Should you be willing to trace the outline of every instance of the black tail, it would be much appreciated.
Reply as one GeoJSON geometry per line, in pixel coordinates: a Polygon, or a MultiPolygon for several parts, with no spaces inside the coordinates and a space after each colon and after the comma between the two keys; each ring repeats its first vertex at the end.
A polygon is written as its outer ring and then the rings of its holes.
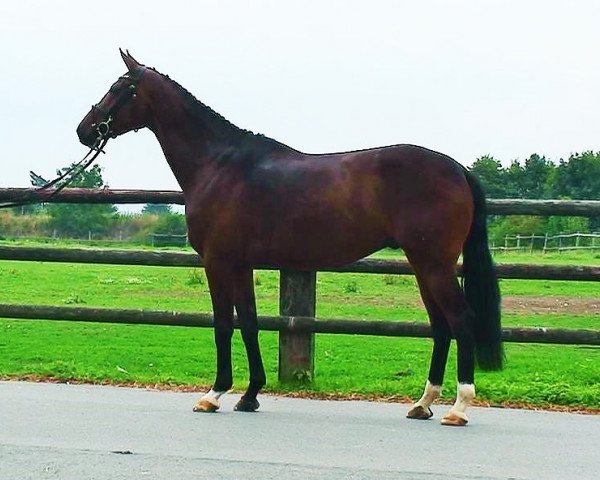
{"type": "Polygon", "coordinates": [[[472,192],[474,204],[474,214],[470,232],[463,248],[463,267],[464,289],[467,302],[475,314],[473,328],[476,346],[476,357],[479,367],[483,370],[499,370],[503,368],[504,355],[501,337],[500,294],[496,270],[489,250],[486,219],[486,204],[484,192],[477,178],[471,173],[466,171],[466,178],[472,192]]]}

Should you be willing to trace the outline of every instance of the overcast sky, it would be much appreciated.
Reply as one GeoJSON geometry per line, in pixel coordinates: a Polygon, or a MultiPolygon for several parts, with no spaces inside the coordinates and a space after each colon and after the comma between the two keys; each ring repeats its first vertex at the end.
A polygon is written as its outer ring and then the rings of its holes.
{"type": "MultiPolygon", "coordinates": [[[[49,178],[57,169],[77,160],[87,151],[78,141],[74,130],[92,103],[96,103],[125,69],[117,47],[128,48],[138,60],[167,74],[239,127],[265,134],[302,151],[313,153],[356,149],[399,143],[414,143],[444,152],[467,166],[482,154],[491,154],[505,163],[537,152],[555,160],[578,151],[600,149],[600,1],[425,0],[399,1],[195,1],[19,1],[0,2],[0,149],[2,166],[0,186],[28,186],[30,169],[49,178]]],[[[177,184],[152,133],[142,130],[111,141],[101,159],[106,182],[113,188],[178,189],[177,184]]]]}

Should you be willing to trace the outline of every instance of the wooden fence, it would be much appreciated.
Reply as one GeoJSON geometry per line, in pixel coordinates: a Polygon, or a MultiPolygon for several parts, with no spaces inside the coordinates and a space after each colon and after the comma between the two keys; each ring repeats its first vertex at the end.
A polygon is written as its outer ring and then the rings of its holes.
{"type": "MultiPolygon", "coordinates": [[[[407,322],[315,319],[316,272],[281,271],[280,275],[280,317],[259,317],[260,329],[279,331],[279,379],[284,382],[313,379],[314,373],[314,351],[315,333],[349,334],[416,337],[430,337],[429,327],[421,322],[407,322]]],[[[206,327],[212,327],[212,315],[206,314],[137,310],[124,310],[0,304],[0,317],[11,318],[59,320],[206,327]]],[[[170,252],[45,248],[0,246],[0,260],[59,262],[196,267],[202,266],[201,259],[193,253],[170,252]]],[[[7,201],[32,200],[72,203],[184,203],[181,192],[70,189],[64,191],[52,198],[46,193],[35,192],[30,189],[0,189],[0,202],[7,201]]],[[[600,201],[587,201],[489,200],[489,212],[494,214],[567,215],[600,216],[600,201]]],[[[498,266],[500,278],[600,281],[600,267],[582,266],[505,265],[498,266]]],[[[590,345],[600,345],[600,330],[584,330],[533,328],[504,328],[503,335],[504,341],[590,345]]],[[[413,274],[412,270],[407,262],[365,259],[343,267],[322,270],[326,271],[383,274],[413,274]]],[[[258,269],[273,269],[266,264],[258,269]]]]}
{"type": "MultiPolygon", "coordinates": [[[[92,189],[76,188],[66,189],[53,196],[53,190],[39,191],[29,188],[0,188],[0,202],[8,202],[19,201],[48,203],[133,204],[177,204],[184,205],[184,197],[182,192],[176,191],[142,190],[92,189]]],[[[578,200],[534,200],[512,199],[488,199],[488,213],[496,215],[540,215],[587,216],[600,216],[600,201],[578,200]]]]}

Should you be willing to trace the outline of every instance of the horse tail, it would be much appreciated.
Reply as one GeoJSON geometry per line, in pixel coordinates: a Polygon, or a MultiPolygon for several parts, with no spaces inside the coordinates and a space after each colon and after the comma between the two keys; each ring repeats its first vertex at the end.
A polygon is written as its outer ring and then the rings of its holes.
{"type": "Polygon", "coordinates": [[[474,314],[472,325],[475,341],[475,352],[477,363],[482,370],[499,370],[503,368],[504,356],[501,336],[500,293],[496,270],[489,250],[486,217],[486,202],[484,192],[478,179],[470,172],[466,171],[465,175],[473,196],[474,208],[473,220],[469,234],[463,247],[463,286],[466,300],[474,314]]]}

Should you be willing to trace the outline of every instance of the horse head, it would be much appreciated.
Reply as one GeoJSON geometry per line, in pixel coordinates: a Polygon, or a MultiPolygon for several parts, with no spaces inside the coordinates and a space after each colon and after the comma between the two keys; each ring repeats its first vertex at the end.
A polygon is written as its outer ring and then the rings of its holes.
{"type": "Polygon", "coordinates": [[[113,138],[132,130],[146,127],[149,116],[150,102],[145,92],[145,87],[143,79],[147,68],[132,57],[128,51],[124,52],[120,49],[120,54],[129,71],[119,78],[97,104],[93,105],[91,109],[82,120],[77,128],[77,134],[81,142],[91,148],[95,148],[109,138],[113,138]]]}

